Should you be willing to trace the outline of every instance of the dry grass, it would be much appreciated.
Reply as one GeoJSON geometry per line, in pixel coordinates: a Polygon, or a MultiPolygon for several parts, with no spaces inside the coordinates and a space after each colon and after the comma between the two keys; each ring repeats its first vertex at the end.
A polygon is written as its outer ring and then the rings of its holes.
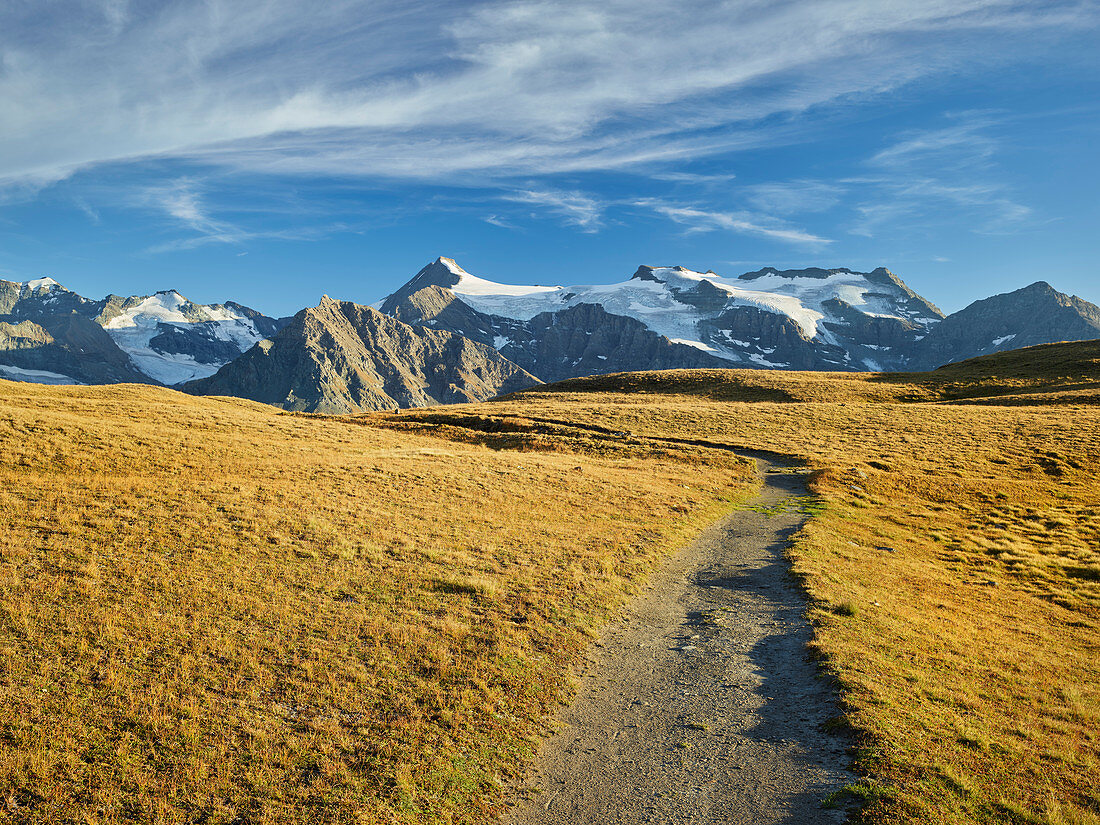
{"type": "Polygon", "coordinates": [[[287,415],[251,402],[193,398],[147,387],[53,388],[0,381],[0,822],[476,822],[500,809],[506,779],[524,766],[549,709],[568,692],[568,667],[592,634],[662,556],[749,487],[747,465],[732,456],[693,449],[656,449],[547,437],[526,451],[505,451],[329,420],[287,415]]]}
{"type": "Polygon", "coordinates": [[[1100,408],[1065,404],[990,406],[970,404],[984,390],[990,401],[1025,383],[1045,400],[1068,382],[1094,394],[1100,386],[1100,368],[1085,358],[1079,376],[1066,369],[997,381],[982,376],[989,363],[949,370],[932,377],[880,377],[784,373],[663,373],[569,382],[470,411],[580,422],[639,435],[700,439],[803,456],[816,471],[812,487],[826,506],[797,537],[791,559],[812,597],[815,645],[844,692],[847,722],[859,733],[857,768],[885,789],[862,814],[867,822],[993,822],[1096,823],[1100,809],[1100,408]],[[962,396],[967,404],[943,403],[944,395],[962,396]],[[929,399],[934,403],[899,402],[898,398],[929,399]],[[786,401],[756,400],[766,393],[786,401]]]}
{"type": "Polygon", "coordinates": [[[1100,345],[1084,344],[956,367],[923,377],[702,371],[607,377],[541,389],[492,404],[340,419],[283,415],[247,402],[187,398],[150,388],[60,389],[0,383],[0,821],[476,822],[501,809],[506,779],[521,770],[548,709],[566,694],[569,665],[590,636],[669,548],[745,490],[744,465],[716,445],[767,449],[806,458],[823,506],[796,539],[791,558],[810,595],[816,648],[844,692],[847,723],[856,731],[866,822],[1096,824],[1100,815],[1100,427],[1100,345]]]}

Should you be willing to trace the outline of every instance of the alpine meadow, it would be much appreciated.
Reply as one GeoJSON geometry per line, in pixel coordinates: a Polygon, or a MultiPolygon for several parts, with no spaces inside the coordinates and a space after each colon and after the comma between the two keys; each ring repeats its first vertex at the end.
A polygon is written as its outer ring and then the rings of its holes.
{"type": "Polygon", "coordinates": [[[1100,346],[1085,342],[991,356],[923,375],[711,371],[619,374],[544,387],[478,406],[337,417],[287,414],[259,404],[134,386],[65,388],[3,383],[3,758],[5,821],[482,822],[501,812],[555,704],[569,697],[570,670],[601,627],[690,532],[748,499],[755,481],[743,448],[800,457],[819,506],[786,552],[807,595],[814,654],[840,693],[860,781],[835,791],[864,799],[863,822],[1095,822],[1099,699],[1100,509],[1095,481],[1100,455],[1100,346]]]}

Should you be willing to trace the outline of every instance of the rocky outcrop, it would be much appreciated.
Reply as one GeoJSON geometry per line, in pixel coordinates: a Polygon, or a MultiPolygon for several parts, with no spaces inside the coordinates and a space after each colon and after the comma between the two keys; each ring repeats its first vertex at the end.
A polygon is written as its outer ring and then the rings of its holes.
{"type": "Polygon", "coordinates": [[[540,314],[511,330],[512,340],[502,344],[500,353],[548,383],[580,375],[591,375],[633,371],[685,368],[714,368],[728,365],[721,360],[693,346],[673,343],[648,329],[644,324],[632,318],[610,314],[597,304],[578,304],[558,312],[540,314]]]}
{"type": "Polygon", "coordinates": [[[731,307],[713,318],[700,320],[700,330],[708,342],[721,342],[731,351],[724,366],[761,367],[801,370],[826,369],[846,370],[845,351],[826,342],[816,342],[804,332],[800,326],[789,317],[753,307],[731,307]]]}
{"type": "Polygon", "coordinates": [[[367,307],[325,297],[317,307],[302,310],[274,338],[264,340],[208,378],[186,383],[181,389],[192,394],[238,396],[297,411],[343,413],[483,400],[535,385],[539,381],[488,345],[448,332],[415,327],[367,307]]]}

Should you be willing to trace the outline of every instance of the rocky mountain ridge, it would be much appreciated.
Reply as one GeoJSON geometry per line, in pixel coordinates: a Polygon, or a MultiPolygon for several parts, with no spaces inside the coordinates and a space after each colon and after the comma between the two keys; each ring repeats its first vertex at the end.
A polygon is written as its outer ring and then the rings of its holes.
{"type": "Polygon", "coordinates": [[[1100,338],[1100,307],[1078,297],[1061,293],[1043,280],[1021,289],[977,301],[948,317],[934,328],[910,353],[907,368],[916,371],[934,369],[945,364],[1006,350],[1012,350],[1042,344],[1100,338]]]}
{"type": "Polygon", "coordinates": [[[615,284],[564,287],[497,284],[470,274],[450,258],[438,258],[380,304],[380,310],[409,322],[445,329],[489,343],[533,373],[550,380],[592,373],[672,367],[735,366],[755,368],[827,370],[896,370],[905,368],[911,349],[944,319],[943,313],[883,267],[866,274],[845,268],[792,270],[761,269],[732,279],[679,267],[640,266],[628,280],[615,284]],[[560,324],[581,334],[566,336],[557,329],[560,324]],[[579,329],[576,315],[586,318],[579,329]]]}
{"type": "Polygon", "coordinates": [[[302,310],[272,338],[260,342],[212,376],[183,384],[183,391],[200,395],[229,395],[253,399],[294,411],[341,413],[486,400],[497,395],[530,387],[540,382],[491,347],[453,333],[411,326],[368,307],[345,301],[335,301],[325,296],[317,307],[302,310]]]}

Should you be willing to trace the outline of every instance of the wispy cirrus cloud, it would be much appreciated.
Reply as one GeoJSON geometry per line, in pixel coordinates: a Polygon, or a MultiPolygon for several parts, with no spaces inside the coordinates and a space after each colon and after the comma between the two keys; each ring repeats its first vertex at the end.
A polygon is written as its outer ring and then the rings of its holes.
{"type": "Polygon", "coordinates": [[[274,239],[287,240],[315,240],[349,228],[343,223],[300,225],[289,227],[270,227],[260,230],[247,229],[233,222],[214,216],[214,211],[206,201],[202,184],[190,178],[181,178],[165,184],[146,188],[140,196],[140,203],[153,206],[172,219],[172,223],[188,231],[187,235],[148,247],[145,251],[154,254],[195,248],[212,244],[243,245],[250,241],[274,239]]]}
{"type": "Polygon", "coordinates": [[[171,217],[195,233],[194,237],[189,240],[191,246],[206,243],[239,243],[246,238],[248,233],[231,223],[215,219],[211,217],[202,201],[202,196],[194,181],[184,178],[162,186],[151,187],[145,191],[145,197],[171,217]]]}
{"type": "Polygon", "coordinates": [[[601,226],[606,205],[595,197],[581,192],[549,190],[522,190],[506,195],[505,200],[542,207],[561,217],[566,223],[577,227],[586,232],[596,232],[601,226]]]}
{"type": "Polygon", "coordinates": [[[687,228],[688,232],[706,232],[720,230],[763,237],[787,243],[821,245],[832,243],[830,239],[818,236],[799,228],[786,225],[771,216],[743,211],[722,212],[648,198],[636,200],[633,205],[650,209],[687,228]]]}
{"type": "Polygon", "coordinates": [[[516,229],[517,227],[512,223],[496,214],[492,214],[481,218],[484,222],[496,227],[506,229],[516,229]]]}
{"type": "Polygon", "coordinates": [[[846,186],[837,182],[832,182],[809,180],[796,180],[762,183],[745,187],[742,193],[748,203],[763,212],[782,215],[793,215],[822,212],[833,208],[839,203],[846,192],[846,186]]]}
{"type": "Polygon", "coordinates": [[[988,61],[1024,50],[1048,32],[1096,27],[1100,12],[1092,3],[1023,4],[1013,0],[820,0],[783,3],[641,0],[523,0],[439,4],[425,0],[333,0],[319,6],[288,0],[238,0],[231,4],[186,0],[168,4],[131,4],[121,0],[65,0],[41,4],[7,4],[0,9],[0,181],[57,181],[80,169],[150,157],[181,159],[273,174],[328,174],[418,178],[547,174],[580,169],[608,169],[717,152],[768,141],[760,121],[885,93],[914,79],[967,66],[979,38],[988,61]]]}
{"type": "Polygon", "coordinates": [[[946,213],[964,215],[975,232],[995,234],[1022,229],[1034,220],[1034,210],[1018,200],[998,170],[997,156],[1004,149],[995,134],[999,121],[996,113],[972,112],[955,115],[953,124],[946,127],[912,131],[901,136],[895,142],[874,154],[867,163],[873,174],[849,182],[864,198],[854,207],[859,217],[852,231],[856,234],[872,237],[884,229],[901,226],[918,227],[924,222],[941,220],[946,213]]]}
{"type": "Polygon", "coordinates": [[[871,166],[899,170],[925,169],[931,164],[938,169],[973,169],[987,166],[997,149],[997,141],[986,132],[997,121],[992,113],[965,113],[955,117],[961,121],[948,127],[911,131],[889,146],[875,153],[868,161],[871,166]]]}

